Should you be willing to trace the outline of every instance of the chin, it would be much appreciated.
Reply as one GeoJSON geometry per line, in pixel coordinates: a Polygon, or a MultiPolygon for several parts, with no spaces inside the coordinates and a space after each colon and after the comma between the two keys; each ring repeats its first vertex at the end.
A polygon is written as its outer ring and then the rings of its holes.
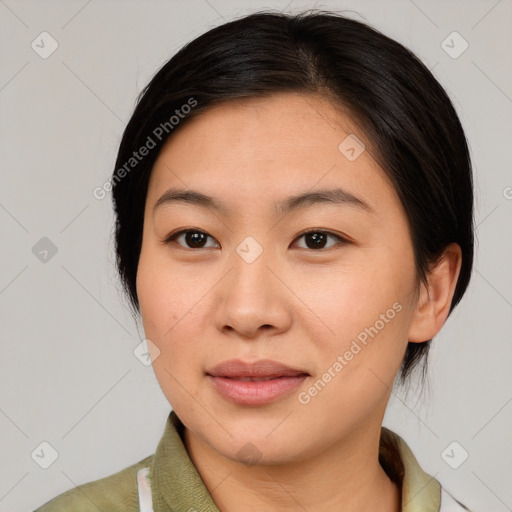
{"type": "Polygon", "coordinates": [[[263,438],[259,440],[250,439],[247,437],[237,438],[237,439],[228,446],[219,446],[218,451],[228,458],[236,462],[251,466],[273,466],[295,462],[299,458],[304,447],[298,443],[285,443],[283,438],[274,440],[272,443],[267,439],[263,438]],[[301,447],[300,452],[297,451],[299,446],[301,447]]]}
{"type": "Polygon", "coordinates": [[[232,460],[250,465],[275,465],[294,461],[306,452],[304,441],[307,432],[292,431],[290,427],[284,429],[284,423],[276,428],[282,418],[281,416],[278,420],[258,422],[250,419],[244,419],[244,421],[230,423],[226,421],[225,425],[231,436],[227,435],[208,439],[209,444],[224,456],[232,460]]]}

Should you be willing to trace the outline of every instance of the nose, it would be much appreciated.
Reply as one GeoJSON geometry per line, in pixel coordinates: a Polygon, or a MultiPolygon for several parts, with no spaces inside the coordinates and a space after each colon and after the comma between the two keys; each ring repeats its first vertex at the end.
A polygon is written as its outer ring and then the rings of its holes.
{"type": "Polygon", "coordinates": [[[292,319],[292,299],[290,290],[283,284],[283,279],[275,263],[264,250],[254,261],[246,260],[235,252],[230,259],[230,271],[217,290],[217,306],[215,310],[215,321],[217,329],[226,334],[250,340],[255,340],[263,335],[267,336],[286,331],[290,327],[292,319]]]}

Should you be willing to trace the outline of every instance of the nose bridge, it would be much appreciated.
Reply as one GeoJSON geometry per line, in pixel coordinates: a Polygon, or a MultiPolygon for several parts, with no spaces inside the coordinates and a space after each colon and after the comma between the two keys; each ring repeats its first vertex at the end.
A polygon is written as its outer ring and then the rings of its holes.
{"type": "Polygon", "coordinates": [[[252,236],[247,236],[239,243],[230,259],[230,263],[233,267],[231,278],[234,294],[240,293],[245,298],[250,298],[247,294],[251,295],[253,301],[257,298],[268,300],[267,294],[272,293],[272,283],[270,281],[272,274],[266,266],[272,266],[272,251],[263,245],[262,237],[259,237],[260,241],[252,236]]]}
{"type": "Polygon", "coordinates": [[[279,330],[283,329],[289,320],[289,313],[286,303],[286,292],[269,268],[275,267],[274,251],[265,249],[262,243],[258,242],[254,237],[248,236],[238,245],[230,256],[228,264],[231,270],[222,288],[218,305],[216,309],[216,322],[219,329],[231,328],[246,336],[253,336],[261,326],[272,326],[279,330]]]}

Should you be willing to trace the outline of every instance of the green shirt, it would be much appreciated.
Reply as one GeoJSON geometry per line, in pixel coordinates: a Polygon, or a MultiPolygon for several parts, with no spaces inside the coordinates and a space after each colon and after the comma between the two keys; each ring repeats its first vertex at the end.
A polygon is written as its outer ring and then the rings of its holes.
{"type": "MultiPolygon", "coordinates": [[[[38,508],[35,512],[140,512],[137,472],[144,468],[149,468],[149,479],[154,512],[219,512],[212,498],[188,454],[182,440],[183,425],[173,410],[166,421],[165,431],[154,454],[119,472],[97,480],[83,484],[60,495],[38,508]]],[[[423,471],[406,443],[396,434],[382,426],[379,453],[380,463],[392,480],[398,484],[402,491],[402,512],[445,512],[467,510],[442,489],[438,481],[423,471]]]]}

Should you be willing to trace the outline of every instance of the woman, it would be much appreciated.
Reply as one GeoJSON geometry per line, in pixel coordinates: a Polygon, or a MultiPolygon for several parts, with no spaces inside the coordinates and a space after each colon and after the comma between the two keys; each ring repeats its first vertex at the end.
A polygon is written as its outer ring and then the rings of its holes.
{"type": "Polygon", "coordinates": [[[406,384],[415,368],[424,368],[430,343],[464,293],[469,282],[473,256],[473,198],[470,161],[464,133],[449,98],[425,66],[407,49],[368,26],[333,13],[316,11],[293,16],[263,11],[216,27],[185,46],[163,66],[144,90],[122,139],[111,182],[116,216],[117,266],[136,314],[141,315],[151,359],[160,386],[173,409],[155,454],[113,475],[72,489],[37,509],[41,512],[104,510],[113,511],[255,511],[328,510],[418,512],[467,510],[421,469],[404,440],[381,425],[395,379],[406,384]]]}

